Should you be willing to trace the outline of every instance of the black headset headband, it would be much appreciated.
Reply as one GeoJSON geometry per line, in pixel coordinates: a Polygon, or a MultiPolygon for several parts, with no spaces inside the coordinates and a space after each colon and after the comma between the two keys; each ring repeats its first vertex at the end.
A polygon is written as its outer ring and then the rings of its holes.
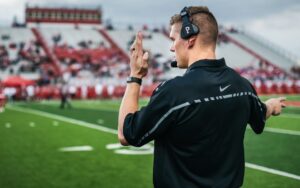
{"type": "Polygon", "coordinates": [[[217,22],[213,14],[208,11],[201,10],[194,12],[190,14],[189,15],[188,9],[190,8],[185,7],[181,10],[180,15],[182,19],[181,37],[181,38],[185,39],[189,39],[192,36],[196,35],[200,32],[200,28],[196,25],[191,22],[190,19],[191,16],[197,14],[205,14],[213,18],[215,22],[217,22]]]}

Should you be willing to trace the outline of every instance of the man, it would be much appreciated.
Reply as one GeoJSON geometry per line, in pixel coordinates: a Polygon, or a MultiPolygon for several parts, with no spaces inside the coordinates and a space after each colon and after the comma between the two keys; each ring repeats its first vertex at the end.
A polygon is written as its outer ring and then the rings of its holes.
{"type": "Polygon", "coordinates": [[[244,174],[244,155],[243,140],[247,122],[257,135],[262,132],[267,118],[272,115],[279,115],[284,104],[284,98],[275,98],[262,103],[250,83],[239,75],[232,69],[226,66],[224,59],[216,60],[215,51],[218,33],[218,26],[214,17],[206,7],[190,7],[182,10],[180,15],[176,15],[171,18],[171,26],[170,37],[173,42],[170,50],[175,53],[178,68],[188,68],[183,76],[177,77],[161,84],[153,93],[147,106],[139,110],[138,103],[141,80],[147,73],[148,52],[143,52],[142,45],[142,34],[138,33],[134,43],[131,48],[131,57],[130,64],[131,72],[123,99],[120,107],[119,116],[118,135],[120,142],[124,145],[141,146],[153,140],[155,141],[154,160],[154,186],[164,188],[183,188],[210,187],[233,188],[242,186],[244,174]]]}
{"type": "Polygon", "coordinates": [[[68,98],[69,96],[69,88],[68,84],[64,81],[62,81],[62,84],[60,90],[60,96],[61,100],[60,107],[62,109],[66,108],[65,107],[66,104],[68,108],[71,108],[72,107],[70,102],[68,98]]]}

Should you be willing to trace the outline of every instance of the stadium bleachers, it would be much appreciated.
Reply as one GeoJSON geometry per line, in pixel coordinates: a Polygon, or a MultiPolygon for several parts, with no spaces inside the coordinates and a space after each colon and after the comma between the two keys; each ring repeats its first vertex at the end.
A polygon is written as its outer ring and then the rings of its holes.
{"type": "Polygon", "coordinates": [[[9,47],[9,45],[13,43],[17,44],[23,42],[27,44],[28,43],[35,40],[35,38],[30,29],[26,28],[17,28],[5,27],[7,28],[2,28],[0,29],[1,41],[1,45],[3,45],[7,47],[9,47]]]}
{"type": "Polygon", "coordinates": [[[228,42],[227,43],[223,42],[222,42],[218,45],[216,50],[218,59],[219,58],[226,57],[226,63],[231,67],[235,68],[239,68],[247,66],[253,63],[258,61],[257,58],[246,52],[232,43],[228,42]]]}
{"type": "Polygon", "coordinates": [[[272,63],[290,73],[291,67],[297,63],[288,58],[271,49],[271,48],[258,41],[254,38],[248,35],[244,32],[226,32],[226,34],[232,38],[253,51],[259,55],[272,63]]]}
{"type": "Polygon", "coordinates": [[[101,35],[100,35],[98,31],[93,29],[82,28],[78,29],[74,28],[62,28],[64,27],[58,28],[46,28],[42,27],[40,30],[42,34],[46,40],[48,44],[52,47],[56,45],[60,46],[61,45],[67,44],[69,46],[73,48],[78,49],[82,48],[81,43],[84,42],[88,42],[87,46],[90,48],[97,48],[101,46],[102,47],[103,46],[109,48],[110,46],[109,42],[105,40],[105,38],[101,35]]]}
{"type": "Polygon", "coordinates": [[[4,79],[11,74],[18,74],[26,78],[35,80],[39,78],[38,68],[38,64],[43,60],[41,58],[45,57],[45,53],[36,40],[33,34],[30,29],[26,28],[12,28],[6,27],[8,28],[0,28],[0,36],[1,60],[0,79],[4,79]]]}
{"type": "MultiPolygon", "coordinates": [[[[146,50],[150,50],[154,55],[156,54],[160,54],[164,57],[168,59],[172,59],[173,55],[170,51],[171,41],[165,36],[160,32],[147,31],[143,31],[144,39],[143,43],[145,51],[146,50]]],[[[130,45],[131,45],[137,32],[138,31],[130,30],[110,30],[112,31],[108,31],[108,33],[112,38],[114,40],[118,43],[123,50],[129,52],[130,45]]]]}
{"type": "MultiPolygon", "coordinates": [[[[1,41],[0,45],[1,69],[1,78],[2,80],[11,75],[19,74],[23,77],[37,81],[36,94],[40,98],[48,98],[50,92],[54,98],[60,96],[52,94],[59,92],[60,80],[65,80],[69,85],[75,98],[120,97],[125,89],[125,80],[129,73],[129,48],[133,41],[137,31],[128,29],[126,30],[107,30],[103,29],[99,30],[91,28],[53,27],[30,28],[0,28],[1,41]],[[57,77],[54,68],[59,65],[61,77],[57,77]],[[24,65],[35,65],[34,71],[25,71],[30,68],[24,65]]],[[[259,93],[295,93],[299,92],[299,81],[289,74],[295,63],[281,54],[277,54],[273,51],[245,34],[235,30],[234,31],[221,29],[217,49],[217,58],[224,57],[229,66],[232,67],[243,76],[250,80],[259,93]]],[[[144,40],[143,44],[145,49],[150,52],[149,73],[144,81],[143,94],[151,94],[149,88],[151,88],[161,81],[169,79],[183,74],[185,70],[179,69],[170,69],[170,63],[174,56],[170,51],[171,41],[162,31],[143,30],[144,40]]]]}

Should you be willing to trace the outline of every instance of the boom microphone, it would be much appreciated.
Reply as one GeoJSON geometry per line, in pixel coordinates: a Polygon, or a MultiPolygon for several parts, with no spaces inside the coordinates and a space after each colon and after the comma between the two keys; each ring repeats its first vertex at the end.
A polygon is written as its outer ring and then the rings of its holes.
{"type": "Polygon", "coordinates": [[[172,61],[170,64],[172,68],[174,68],[179,67],[177,65],[177,61],[172,61]]]}

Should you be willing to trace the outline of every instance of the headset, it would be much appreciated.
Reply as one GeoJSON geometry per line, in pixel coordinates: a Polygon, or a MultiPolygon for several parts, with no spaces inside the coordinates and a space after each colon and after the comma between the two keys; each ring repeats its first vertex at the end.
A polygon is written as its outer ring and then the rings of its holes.
{"type": "Polygon", "coordinates": [[[189,9],[188,7],[184,7],[181,11],[180,14],[182,21],[181,36],[181,38],[186,40],[188,39],[192,36],[196,35],[200,32],[200,28],[197,25],[193,24],[191,20],[190,19],[191,16],[195,14],[199,14],[202,13],[207,15],[211,17],[217,24],[217,22],[214,16],[211,12],[207,11],[197,11],[190,14],[189,15],[188,9],[189,9]]]}
{"type": "Polygon", "coordinates": [[[186,40],[190,38],[192,36],[197,35],[200,31],[200,30],[197,25],[193,24],[190,20],[190,16],[192,16],[188,13],[188,9],[189,8],[185,7],[181,10],[180,14],[182,21],[181,36],[181,38],[186,40]]]}
{"type": "MultiPolygon", "coordinates": [[[[200,28],[197,25],[193,24],[191,20],[190,19],[191,16],[195,14],[199,14],[201,13],[206,14],[213,18],[216,22],[215,16],[214,18],[213,14],[208,11],[197,11],[191,14],[189,14],[188,9],[188,7],[184,7],[181,11],[180,14],[182,21],[182,27],[180,33],[181,38],[185,40],[189,39],[191,37],[196,35],[200,32],[200,28]]],[[[177,63],[176,61],[172,61],[171,63],[171,67],[177,67],[177,63]]]]}

